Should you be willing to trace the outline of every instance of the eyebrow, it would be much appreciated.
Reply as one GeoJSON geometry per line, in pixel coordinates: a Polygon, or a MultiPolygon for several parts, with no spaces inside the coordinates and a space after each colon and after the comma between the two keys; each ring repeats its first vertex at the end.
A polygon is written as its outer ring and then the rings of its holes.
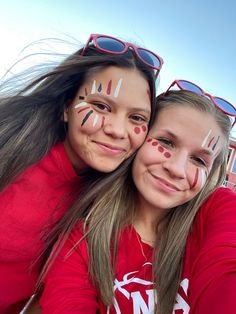
{"type": "MultiPolygon", "coordinates": [[[[97,96],[101,98],[106,100],[106,101],[111,103],[112,105],[116,105],[117,103],[117,102],[113,100],[110,96],[99,93],[94,93],[92,94],[88,94],[87,96],[88,98],[93,96],[97,96]]],[[[134,111],[140,111],[145,112],[149,114],[151,114],[151,110],[150,109],[146,109],[142,107],[133,107],[135,108],[130,108],[134,111]]]]}
{"type": "MultiPolygon", "coordinates": [[[[211,157],[214,155],[214,152],[211,150],[204,148],[201,147],[199,150],[199,152],[205,154],[203,155],[207,155],[211,157]]],[[[174,140],[178,141],[179,140],[177,136],[175,134],[168,130],[164,129],[163,131],[167,132],[169,136],[171,136],[174,140]]]]}

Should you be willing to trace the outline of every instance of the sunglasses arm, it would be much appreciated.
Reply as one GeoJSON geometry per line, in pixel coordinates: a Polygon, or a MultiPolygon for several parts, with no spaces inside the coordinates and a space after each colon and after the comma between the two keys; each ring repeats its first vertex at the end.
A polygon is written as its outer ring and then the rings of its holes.
{"type": "Polygon", "coordinates": [[[82,50],[80,54],[81,56],[85,56],[84,55],[88,47],[90,42],[91,42],[93,38],[93,34],[91,34],[86,44],[82,50]]]}

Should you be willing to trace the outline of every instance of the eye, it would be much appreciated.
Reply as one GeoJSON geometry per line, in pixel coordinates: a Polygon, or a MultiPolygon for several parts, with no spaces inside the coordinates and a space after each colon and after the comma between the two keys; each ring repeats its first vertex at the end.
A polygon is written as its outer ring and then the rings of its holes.
{"type": "Polygon", "coordinates": [[[130,118],[136,123],[142,124],[143,123],[148,123],[149,119],[147,117],[137,114],[132,114],[130,118]]]}
{"type": "Polygon", "coordinates": [[[197,165],[206,167],[207,165],[206,166],[206,161],[203,159],[197,156],[192,156],[192,158],[197,165]]]}
{"type": "Polygon", "coordinates": [[[172,147],[170,148],[174,147],[174,144],[172,140],[165,138],[157,138],[157,139],[161,144],[163,147],[172,147]]]}
{"type": "Polygon", "coordinates": [[[96,109],[101,112],[111,112],[111,108],[106,104],[99,102],[91,102],[92,106],[96,109]]]}

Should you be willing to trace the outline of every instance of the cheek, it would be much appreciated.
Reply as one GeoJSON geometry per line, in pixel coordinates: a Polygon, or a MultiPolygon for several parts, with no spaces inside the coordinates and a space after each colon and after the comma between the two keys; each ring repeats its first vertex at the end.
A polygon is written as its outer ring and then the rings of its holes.
{"type": "Polygon", "coordinates": [[[142,158],[143,162],[148,163],[154,164],[157,163],[162,162],[167,159],[171,158],[171,153],[165,148],[159,144],[157,140],[154,139],[149,137],[145,142],[139,151],[138,154],[142,155],[142,158]]]}
{"type": "Polygon", "coordinates": [[[189,174],[189,176],[188,174],[190,188],[191,190],[200,191],[203,187],[207,179],[207,173],[205,169],[201,169],[201,168],[194,167],[194,169],[190,169],[188,170],[189,174]]]}
{"type": "Polygon", "coordinates": [[[152,156],[153,162],[155,162],[159,157],[160,161],[171,158],[172,155],[170,151],[161,145],[157,140],[150,137],[148,137],[145,143],[145,146],[146,144],[149,152],[149,155],[152,156]]]}
{"type": "Polygon", "coordinates": [[[144,142],[147,134],[148,129],[147,124],[144,124],[140,126],[132,126],[129,130],[129,136],[132,148],[135,149],[139,148],[144,142]]]}
{"type": "Polygon", "coordinates": [[[84,132],[91,134],[103,128],[105,121],[105,116],[96,112],[88,105],[84,107],[75,108],[75,118],[77,122],[77,124],[81,131],[84,132]]]}

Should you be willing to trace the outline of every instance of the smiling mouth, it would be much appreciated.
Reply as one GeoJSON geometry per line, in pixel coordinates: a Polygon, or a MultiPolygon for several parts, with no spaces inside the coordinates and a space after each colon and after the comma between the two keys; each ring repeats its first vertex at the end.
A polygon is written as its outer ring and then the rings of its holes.
{"type": "Polygon", "coordinates": [[[154,178],[156,182],[166,189],[170,191],[172,191],[176,192],[181,191],[178,187],[164,179],[159,177],[154,174],[150,172],[150,175],[154,178]]]}
{"type": "Polygon", "coordinates": [[[92,141],[95,143],[102,149],[106,151],[107,152],[108,152],[115,154],[119,154],[127,152],[125,151],[127,150],[121,147],[117,146],[116,146],[106,143],[96,141],[92,141]]]}

